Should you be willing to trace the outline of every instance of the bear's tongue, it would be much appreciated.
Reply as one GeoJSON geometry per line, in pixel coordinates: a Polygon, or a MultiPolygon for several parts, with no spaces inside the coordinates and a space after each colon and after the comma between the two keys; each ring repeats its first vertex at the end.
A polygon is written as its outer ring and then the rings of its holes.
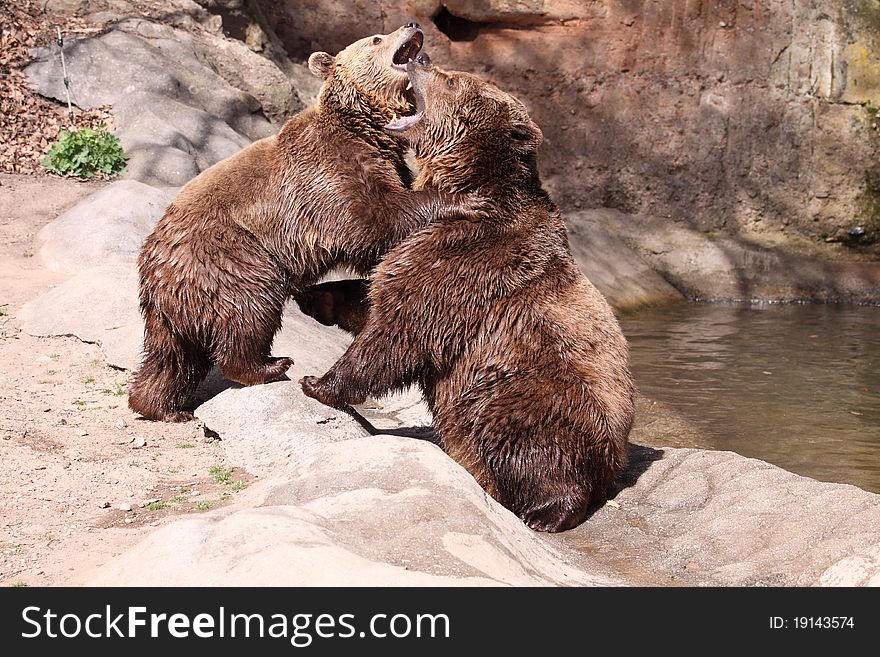
{"type": "Polygon", "coordinates": [[[386,124],[385,129],[392,132],[402,132],[411,128],[421,121],[424,115],[425,107],[425,99],[419,84],[414,80],[414,65],[411,59],[406,65],[406,69],[415,99],[416,111],[413,115],[408,115],[399,117],[395,116],[391,121],[386,124]]]}
{"type": "Polygon", "coordinates": [[[394,54],[392,60],[393,64],[399,67],[406,65],[410,61],[416,58],[423,46],[423,35],[421,31],[416,31],[410,39],[400,46],[394,54]]]}

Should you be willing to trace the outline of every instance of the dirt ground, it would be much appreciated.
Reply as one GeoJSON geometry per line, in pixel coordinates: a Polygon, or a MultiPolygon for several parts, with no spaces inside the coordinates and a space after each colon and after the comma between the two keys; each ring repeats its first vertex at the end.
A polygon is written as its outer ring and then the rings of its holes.
{"type": "Polygon", "coordinates": [[[206,436],[198,423],[175,425],[142,421],[127,407],[126,389],[129,373],[106,366],[99,345],[84,343],[73,337],[36,338],[21,332],[17,318],[23,304],[67,278],[43,269],[34,237],[43,226],[106,183],[84,183],[41,174],[27,176],[0,174],[0,461],[0,586],[81,584],[90,569],[126,549],[167,518],[229,505],[252,477],[232,467],[218,441],[206,436]]]}

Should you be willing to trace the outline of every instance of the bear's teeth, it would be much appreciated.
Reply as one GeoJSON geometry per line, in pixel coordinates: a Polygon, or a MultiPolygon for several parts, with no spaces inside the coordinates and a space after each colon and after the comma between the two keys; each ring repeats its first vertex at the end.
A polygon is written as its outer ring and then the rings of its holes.
{"type": "Polygon", "coordinates": [[[406,89],[408,91],[413,89],[413,86],[411,82],[408,82],[406,89]]]}

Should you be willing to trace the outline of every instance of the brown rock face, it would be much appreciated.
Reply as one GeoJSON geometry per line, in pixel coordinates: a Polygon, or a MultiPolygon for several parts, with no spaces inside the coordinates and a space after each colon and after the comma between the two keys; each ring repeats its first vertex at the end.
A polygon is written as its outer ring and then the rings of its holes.
{"type": "Polygon", "coordinates": [[[543,179],[562,208],[603,206],[681,220],[700,230],[725,230],[757,238],[780,233],[820,241],[826,239],[862,245],[880,240],[880,133],[876,109],[880,104],[880,6],[873,0],[818,3],[807,0],[679,0],[659,3],[642,0],[606,0],[599,2],[511,2],[503,0],[409,0],[405,3],[307,0],[296,3],[260,0],[263,10],[293,56],[303,58],[316,48],[335,50],[371,31],[382,32],[413,18],[427,31],[426,47],[439,65],[477,73],[523,99],[546,136],[541,158],[543,179]]]}

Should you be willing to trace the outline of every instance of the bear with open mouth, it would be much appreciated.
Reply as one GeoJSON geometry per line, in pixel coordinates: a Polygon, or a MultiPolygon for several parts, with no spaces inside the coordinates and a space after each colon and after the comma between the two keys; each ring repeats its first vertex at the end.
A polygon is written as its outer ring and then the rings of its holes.
{"type": "Polygon", "coordinates": [[[183,407],[213,365],[219,366],[226,378],[249,386],[281,378],[292,363],[290,358],[269,356],[273,339],[280,326],[285,300],[339,265],[365,276],[391,247],[418,227],[449,212],[479,212],[480,201],[437,190],[410,190],[411,174],[405,162],[406,142],[382,129],[385,124],[412,110],[406,64],[420,57],[424,33],[413,22],[388,35],[375,35],[356,41],[334,57],[321,51],[309,57],[310,70],[324,79],[318,103],[285,123],[278,135],[262,139],[201,173],[182,188],[144,243],[139,257],[140,307],[145,320],[143,360],[129,388],[129,406],[148,420],[185,421],[194,416],[183,407]]]}
{"type": "Polygon", "coordinates": [[[627,442],[634,415],[634,386],[628,365],[628,345],[608,302],[578,269],[570,252],[565,223],[540,182],[535,155],[543,136],[518,100],[476,76],[409,64],[408,70],[416,95],[417,113],[390,120],[386,130],[405,136],[414,149],[420,170],[413,188],[478,194],[489,199],[490,208],[484,217],[447,214],[414,233],[390,251],[377,268],[369,285],[349,282],[326,283],[306,291],[300,305],[326,323],[337,323],[357,334],[346,352],[324,376],[301,379],[304,393],[332,407],[359,403],[417,383],[430,406],[443,449],[474,476],[484,489],[536,531],[562,531],[581,523],[591,506],[605,501],[626,461],[627,442]]]}

